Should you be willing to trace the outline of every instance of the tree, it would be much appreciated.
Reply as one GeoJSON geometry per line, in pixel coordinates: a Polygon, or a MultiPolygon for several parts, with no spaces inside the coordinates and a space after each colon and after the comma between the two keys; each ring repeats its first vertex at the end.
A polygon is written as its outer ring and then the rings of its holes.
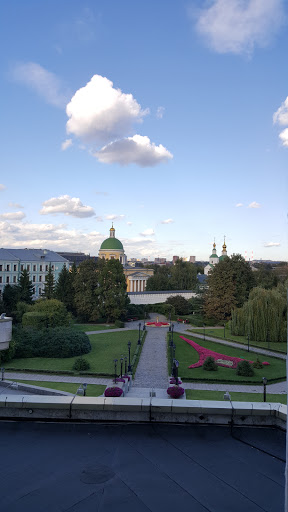
{"type": "Polygon", "coordinates": [[[59,300],[64,303],[68,311],[74,312],[75,308],[74,297],[75,299],[75,292],[73,282],[75,275],[75,271],[69,272],[65,264],[60,273],[57,281],[55,287],[55,292],[54,294],[55,298],[59,300]]]}
{"type": "Polygon", "coordinates": [[[24,302],[28,304],[32,304],[33,300],[33,287],[32,283],[30,279],[30,275],[26,268],[21,272],[18,283],[19,297],[19,301],[24,302]]]}
{"type": "Polygon", "coordinates": [[[49,267],[48,272],[45,276],[45,281],[43,294],[41,295],[47,299],[52,299],[54,296],[55,283],[54,276],[51,266],[51,264],[49,264],[49,267]]]}
{"type": "Polygon", "coordinates": [[[78,267],[78,270],[74,278],[73,286],[74,286],[75,294],[74,301],[77,315],[85,321],[97,321],[101,316],[100,308],[99,291],[98,269],[102,260],[98,263],[91,259],[83,261],[78,267]]]}
{"type": "Polygon", "coordinates": [[[19,300],[19,289],[17,285],[12,286],[8,284],[4,287],[3,294],[3,301],[4,311],[7,315],[11,315],[13,313],[12,312],[16,310],[17,303],[19,300]]]}
{"type": "Polygon", "coordinates": [[[185,298],[180,295],[176,295],[178,296],[172,296],[167,298],[166,303],[172,305],[174,308],[176,316],[177,315],[187,315],[191,312],[191,308],[189,302],[185,298]]]}
{"type": "Polygon", "coordinates": [[[171,277],[170,272],[170,268],[165,266],[154,265],[154,266],[150,267],[154,269],[154,275],[148,278],[146,285],[146,291],[158,291],[171,290],[171,284],[170,279],[171,277]]]}
{"type": "Polygon", "coordinates": [[[196,288],[197,282],[197,271],[196,266],[192,263],[183,261],[182,259],[178,259],[171,269],[171,288],[169,289],[176,290],[191,290],[196,288]]]}
{"type": "Polygon", "coordinates": [[[254,272],[256,284],[258,286],[267,289],[272,289],[272,288],[277,286],[279,280],[276,274],[273,270],[272,265],[268,264],[259,264],[258,266],[258,270],[254,272]]]}
{"type": "Polygon", "coordinates": [[[99,268],[99,296],[101,305],[100,306],[103,316],[106,318],[107,322],[112,322],[125,316],[129,302],[129,299],[127,293],[127,288],[126,279],[123,271],[123,267],[119,260],[112,259],[105,261],[100,270],[99,268]]]}
{"type": "MultiPolygon", "coordinates": [[[[67,311],[66,307],[64,303],[56,299],[40,299],[35,302],[31,313],[26,313],[26,315],[37,313],[42,313],[46,316],[46,321],[45,323],[46,327],[68,326],[71,320],[71,315],[67,311]]],[[[25,313],[23,317],[24,319],[25,313]]]]}
{"type": "Polygon", "coordinates": [[[236,307],[241,307],[248,298],[250,291],[255,284],[254,276],[249,264],[241,255],[233,255],[222,260],[217,264],[209,275],[207,281],[208,289],[204,294],[204,303],[203,308],[205,315],[209,318],[213,318],[219,321],[231,318],[231,311],[236,307]]]}

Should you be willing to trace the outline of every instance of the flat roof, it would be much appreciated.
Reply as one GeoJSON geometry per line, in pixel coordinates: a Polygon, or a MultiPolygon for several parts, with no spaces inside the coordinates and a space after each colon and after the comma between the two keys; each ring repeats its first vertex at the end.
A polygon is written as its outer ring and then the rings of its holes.
{"type": "Polygon", "coordinates": [[[116,512],[126,512],[132,510],[143,512],[163,510],[167,512],[183,511],[204,512],[258,512],[262,511],[277,512],[284,510],[285,432],[272,428],[238,427],[229,427],[197,425],[145,424],[91,424],[0,421],[1,454],[1,475],[3,483],[0,495],[0,512],[69,510],[76,512],[116,512]]]}

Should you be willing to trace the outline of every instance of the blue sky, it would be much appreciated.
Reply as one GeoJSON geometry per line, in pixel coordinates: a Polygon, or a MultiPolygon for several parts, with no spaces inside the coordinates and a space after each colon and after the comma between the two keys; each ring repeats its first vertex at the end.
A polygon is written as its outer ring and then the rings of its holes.
{"type": "Polygon", "coordinates": [[[0,5],[2,58],[0,62],[1,80],[1,105],[0,246],[80,251],[97,255],[102,240],[108,236],[112,221],[128,257],[149,258],[195,255],[198,260],[209,258],[214,238],[220,254],[225,234],[228,254],[237,253],[258,259],[287,260],[287,223],[288,85],[287,49],[288,45],[288,8],[285,0],[224,0],[196,1],[148,0],[144,2],[108,0],[48,0],[11,0],[0,5]]]}

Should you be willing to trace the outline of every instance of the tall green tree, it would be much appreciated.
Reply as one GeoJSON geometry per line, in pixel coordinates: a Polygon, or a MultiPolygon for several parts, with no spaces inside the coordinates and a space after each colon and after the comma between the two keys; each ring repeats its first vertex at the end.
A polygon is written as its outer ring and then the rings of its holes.
{"type": "Polygon", "coordinates": [[[33,285],[31,280],[30,279],[30,275],[26,268],[21,273],[18,282],[19,297],[19,301],[24,302],[28,304],[32,304],[33,300],[33,285]]]}
{"type": "Polygon", "coordinates": [[[148,278],[146,285],[146,291],[158,291],[171,290],[171,275],[170,268],[165,266],[155,265],[148,268],[154,268],[154,275],[148,278]]]}
{"type": "Polygon", "coordinates": [[[51,265],[50,263],[49,266],[47,274],[45,276],[45,281],[44,288],[42,296],[46,298],[46,299],[50,299],[54,298],[55,286],[55,281],[54,276],[51,265]]]}
{"type": "Polygon", "coordinates": [[[17,285],[13,285],[7,284],[4,288],[2,297],[3,299],[4,312],[9,316],[15,311],[17,306],[17,302],[19,301],[19,288],[17,285]]]}
{"type": "Polygon", "coordinates": [[[192,290],[196,288],[197,282],[197,267],[192,263],[183,261],[180,257],[176,262],[171,268],[171,289],[176,290],[192,290]]]}
{"type": "Polygon", "coordinates": [[[99,281],[99,274],[98,270],[103,264],[101,261],[96,263],[93,259],[89,259],[82,262],[78,267],[76,275],[75,274],[73,284],[75,292],[75,296],[74,298],[76,311],[77,315],[85,321],[96,321],[101,317],[99,281]]]}
{"type": "Polygon", "coordinates": [[[237,254],[230,257],[226,257],[217,264],[209,275],[207,280],[208,288],[204,295],[204,300],[203,309],[206,316],[221,321],[231,318],[231,311],[236,307],[241,307],[248,298],[250,290],[255,286],[255,279],[249,263],[245,261],[241,255],[237,254]]]}
{"type": "Polygon", "coordinates": [[[70,273],[65,264],[60,273],[57,281],[55,287],[55,292],[54,294],[55,298],[64,303],[68,311],[74,312],[75,308],[74,297],[75,299],[75,290],[73,285],[73,281],[76,273],[71,272],[70,273]]]}
{"type": "Polygon", "coordinates": [[[100,305],[103,316],[107,319],[107,322],[112,322],[125,316],[129,302],[127,291],[127,286],[122,264],[116,259],[112,259],[104,262],[99,271],[99,293],[100,305]]]}

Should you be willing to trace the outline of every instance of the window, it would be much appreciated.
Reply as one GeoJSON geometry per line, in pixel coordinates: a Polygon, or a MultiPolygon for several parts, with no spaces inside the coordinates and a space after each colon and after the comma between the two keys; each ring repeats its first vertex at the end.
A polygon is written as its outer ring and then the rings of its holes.
{"type": "Polygon", "coordinates": [[[42,292],[42,289],[39,287],[38,291],[39,295],[40,296],[42,292]]]}
{"type": "Polygon", "coordinates": [[[36,282],[36,277],[34,274],[32,280],[34,282],[36,282]]]}
{"type": "Polygon", "coordinates": [[[52,265],[51,268],[52,271],[54,271],[54,265],[52,265]]]}
{"type": "Polygon", "coordinates": [[[13,276],[13,283],[16,283],[16,276],[13,276]]]}
{"type": "Polygon", "coordinates": [[[39,278],[39,282],[43,281],[42,280],[42,276],[40,274],[39,278]]]}
{"type": "Polygon", "coordinates": [[[30,270],[30,264],[27,264],[27,268],[26,266],[28,273],[30,270]]]}
{"type": "Polygon", "coordinates": [[[46,271],[50,270],[49,269],[48,265],[46,265],[45,268],[46,271]]]}
{"type": "Polygon", "coordinates": [[[33,287],[32,292],[34,295],[35,293],[35,287],[33,287]]]}
{"type": "Polygon", "coordinates": [[[8,271],[10,271],[10,264],[7,264],[6,269],[8,271]]]}
{"type": "Polygon", "coordinates": [[[9,276],[7,276],[6,279],[6,283],[8,284],[10,280],[9,281],[9,276]]]}
{"type": "Polygon", "coordinates": [[[22,272],[24,269],[24,265],[22,263],[20,268],[22,272]]]}
{"type": "Polygon", "coordinates": [[[42,265],[40,265],[39,268],[40,271],[42,271],[42,265]]]}
{"type": "Polygon", "coordinates": [[[1,263],[0,267],[0,271],[2,271],[3,267],[1,263]]]}
{"type": "Polygon", "coordinates": [[[17,265],[14,264],[13,269],[15,271],[17,271],[17,265]]]}
{"type": "Polygon", "coordinates": [[[2,283],[2,276],[0,276],[0,283],[2,283]]]}
{"type": "Polygon", "coordinates": [[[36,265],[33,265],[33,270],[35,273],[36,269],[36,265]]]}

